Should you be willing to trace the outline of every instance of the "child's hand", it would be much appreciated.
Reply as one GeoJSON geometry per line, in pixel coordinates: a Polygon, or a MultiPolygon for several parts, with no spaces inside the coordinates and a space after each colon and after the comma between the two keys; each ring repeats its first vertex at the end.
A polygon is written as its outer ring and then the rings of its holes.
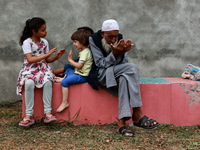
{"type": "Polygon", "coordinates": [[[70,50],[68,57],[68,61],[72,60],[72,50],[70,50]]]}
{"type": "Polygon", "coordinates": [[[56,54],[56,59],[58,59],[64,54],[66,50],[64,49],[59,50],[56,54]]]}
{"type": "Polygon", "coordinates": [[[52,49],[48,52],[50,54],[51,56],[51,54],[56,52],[57,47],[56,47],[52,49]]]}

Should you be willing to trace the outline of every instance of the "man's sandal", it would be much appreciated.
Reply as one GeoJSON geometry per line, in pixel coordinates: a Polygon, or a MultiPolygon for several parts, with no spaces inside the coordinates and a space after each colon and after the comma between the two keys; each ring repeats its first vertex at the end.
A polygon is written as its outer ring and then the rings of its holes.
{"type": "Polygon", "coordinates": [[[127,127],[125,126],[123,126],[119,128],[119,133],[127,137],[134,137],[134,135],[132,131],[127,129],[127,127]],[[127,134],[128,133],[130,134],[127,134]]]}
{"type": "Polygon", "coordinates": [[[152,119],[150,119],[146,116],[144,115],[139,121],[138,123],[133,123],[135,126],[140,127],[146,129],[152,129],[160,125],[161,124],[152,119]]]}
{"type": "Polygon", "coordinates": [[[28,127],[34,124],[35,122],[35,120],[33,119],[27,118],[23,118],[23,119],[19,124],[19,126],[24,127],[28,127]]]}
{"type": "Polygon", "coordinates": [[[56,116],[50,115],[46,115],[45,120],[44,118],[44,123],[49,123],[55,121],[56,121],[58,120],[54,117],[56,116]]]}

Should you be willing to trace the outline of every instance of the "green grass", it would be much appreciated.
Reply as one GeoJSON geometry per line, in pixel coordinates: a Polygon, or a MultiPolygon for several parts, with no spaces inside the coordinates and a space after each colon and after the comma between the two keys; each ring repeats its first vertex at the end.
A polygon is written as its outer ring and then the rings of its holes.
{"type": "Polygon", "coordinates": [[[8,107],[13,107],[14,106],[16,102],[3,101],[1,102],[0,103],[0,108],[3,107],[10,108],[8,107]]]}
{"type": "Polygon", "coordinates": [[[181,127],[172,125],[162,125],[152,130],[147,130],[132,126],[130,123],[129,129],[133,130],[136,136],[132,138],[125,137],[117,133],[117,123],[101,125],[85,125],[85,124],[77,126],[73,125],[71,121],[67,121],[63,124],[53,124],[47,125],[42,122],[38,122],[30,128],[23,128],[18,126],[18,124],[21,119],[21,107],[22,107],[20,102],[17,103],[11,104],[8,103],[0,104],[0,119],[1,117],[0,126],[0,149],[96,149],[109,149],[113,150],[134,149],[142,150],[145,149],[166,149],[172,150],[179,149],[183,150],[192,149],[200,149],[200,126],[181,127]]]}

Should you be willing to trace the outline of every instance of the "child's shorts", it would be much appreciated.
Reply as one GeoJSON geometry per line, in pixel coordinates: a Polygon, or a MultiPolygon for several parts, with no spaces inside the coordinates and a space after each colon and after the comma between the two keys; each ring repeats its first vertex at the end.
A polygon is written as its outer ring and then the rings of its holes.
{"type": "Polygon", "coordinates": [[[73,69],[69,68],[64,72],[65,75],[66,73],[66,75],[62,81],[61,84],[62,86],[67,88],[68,87],[70,86],[68,85],[74,84],[83,83],[87,82],[87,78],[86,76],[82,76],[78,74],[75,74],[73,69]]]}

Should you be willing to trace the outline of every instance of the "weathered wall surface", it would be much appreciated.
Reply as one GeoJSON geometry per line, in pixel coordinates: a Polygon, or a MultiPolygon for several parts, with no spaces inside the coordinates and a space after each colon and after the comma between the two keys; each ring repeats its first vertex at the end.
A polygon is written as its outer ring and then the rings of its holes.
{"type": "Polygon", "coordinates": [[[101,28],[101,25],[104,20],[112,18],[117,20],[120,26],[120,31],[124,36],[125,39],[131,39],[135,45],[129,54],[130,62],[137,64],[140,70],[140,77],[179,77],[183,71],[187,63],[191,63],[195,65],[200,66],[199,58],[200,38],[199,26],[200,22],[200,2],[197,0],[136,0],[126,0],[122,1],[118,0],[63,0],[56,1],[50,0],[15,0],[0,0],[0,58],[0,97],[1,95],[0,101],[21,99],[22,98],[16,95],[16,82],[18,74],[23,62],[23,54],[21,48],[18,43],[20,35],[27,19],[38,16],[44,18],[47,23],[47,28],[48,34],[46,38],[49,42],[51,49],[57,45],[58,49],[65,48],[67,49],[67,53],[59,60],[50,65],[54,69],[63,66],[67,61],[67,55],[70,49],[74,49],[74,57],[78,53],[72,45],[71,35],[79,26],[90,26],[95,31],[101,28]]]}

